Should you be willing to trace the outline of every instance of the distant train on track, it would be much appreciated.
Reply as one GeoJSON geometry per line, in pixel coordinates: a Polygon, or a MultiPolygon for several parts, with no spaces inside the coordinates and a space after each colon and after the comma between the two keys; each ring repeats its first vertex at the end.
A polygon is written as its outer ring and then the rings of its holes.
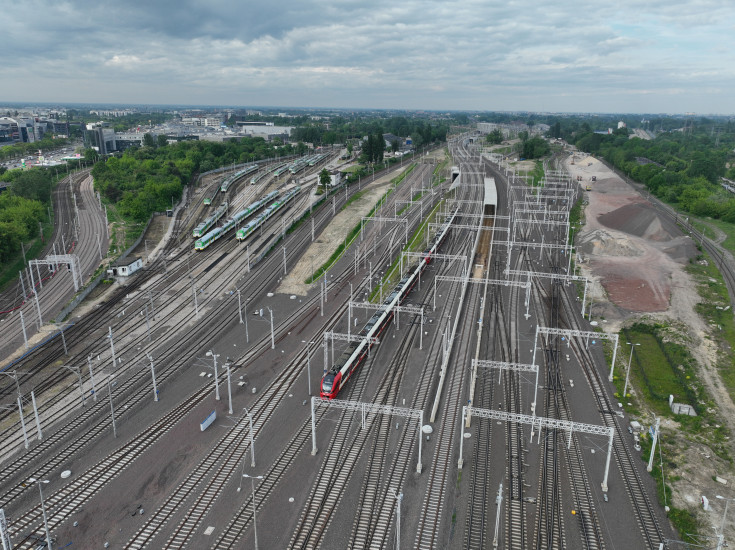
{"type": "Polygon", "coordinates": [[[279,191],[276,190],[251,204],[243,210],[239,211],[232,217],[227,219],[222,226],[214,229],[195,241],[195,250],[200,251],[206,248],[215,241],[223,236],[232,229],[255,213],[267,203],[275,198],[279,196],[279,191]]]}
{"type": "Polygon", "coordinates": [[[451,224],[456,214],[456,209],[434,236],[429,246],[424,250],[424,254],[411,273],[403,277],[384,301],[378,310],[369,320],[358,334],[366,338],[358,342],[351,342],[330,369],[321,380],[320,398],[325,399],[334,399],[367,355],[371,346],[370,339],[377,338],[390,323],[394,315],[394,307],[402,303],[417,283],[419,277],[431,260],[432,256],[443,242],[449,230],[451,224]]]}
{"type": "Polygon", "coordinates": [[[213,214],[209,216],[202,222],[194,228],[193,233],[193,238],[199,238],[207,232],[226,212],[229,204],[225,201],[221,206],[217,208],[213,214]]]}
{"type": "Polygon", "coordinates": [[[258,164],[252,164],[247,166],[243,169],[229,176],[222,181],[220,188],[221,192],[226,193],[230,185],[241,177],[246,175],[258,169],[258,164]]]}
{"type": "Polygon", "coordinates": [[[246,225],[237,231],[236,237],[239,241],[243,241],[274,214],[294,198],[300,191],[300,187],[297,186],[289,191],[281,198],[269,206],[260,214],[246,225]]]}

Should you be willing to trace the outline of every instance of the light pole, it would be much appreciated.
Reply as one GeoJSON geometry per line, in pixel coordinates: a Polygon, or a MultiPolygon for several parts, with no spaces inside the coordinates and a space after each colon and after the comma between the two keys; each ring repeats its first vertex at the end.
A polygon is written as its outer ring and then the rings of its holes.
{"type": "Polygon", "coordinates": [[[726,504],[725,505],[725,510],[724,510],[722,519],[720,527],[720,534],[724,535],[724,528],[727,511],[730,500],[731,501],[735,500],[735,498],[727,498],[716,494],[716,498],[721,500],[725,500],[726,504]]]}
{"type": "Polygon", "coordinates": [[[272,310],[269,306],[268,309],[270,313],[270,317],[271,335],[271,349],[275,349],[274,336],[273,314],[272,310]]]}
{"type": "Polygon", "coordinates": [[[256,520],[255,488],[254,490],[254,479],[258,479],[260,480],[264,479],[263,476],[251,476],[247,474],[243,473],[242,477],[246,478],[250,478],[251,482],[252,497],[253,517],[254,532],[255,546],[255,550],[258,550],[257,527],[256,520]]]}
{"type": "Polygon", "coordinates": [[[400,531],[401,517],[400,512],[401,504],[403,497],[403,493],[399,493],[395,490],[392,489],[393,495],[397,502],[396,505],[396,531],[395,546],[396,550],[400,550],[400,531]]]}
{"type": "MultiPolygon", "coordinates": [[[[251,467],[255,467],[254,446],[254,441],[253,422],[251,413],[247,407],[242,407],[248,417],[249,421],[249,435],[251,450],[251,467]]],[[[244,468],[244,461],[243,463],[243,470],[244,468]]]]}
{"type": "Polygon", "coordinates": [[[627,366],[625,383],[624,385],[623,398],[625,398],[627,394],[627,390],[629,379],[629,375],[631,366],[632,358],[633,351],[635,346],[639,346],[640,343],[633,344],[627,341],[626,344],[631,346],[631,352],[629,358],[628,366],[627,366]]]}
{"type": "Polygon", "coordinates": [[[52,549],[50,534],[48,526],[45,508],[42,491],[42,484],[47,484],[51,482],[48,480],[42,480],[34,478],[30,478],[28,481],[31,483],[35,483],[38,485],[41,501],[43,519],[46,536],[46,541],[48,550],[52,549]]]}
{"type": "Polygon", "coordinates": [[[233,414],[232,404],[231,385],[230,357],[227,357],[225,364],[227,376],[228,401],[229,405],[229,414],[233,414]]]}
{"type": "Polygon", "coordinates": [[[308,395],[311,396],[311,385],[310,364],[310,353],[309,346],[314,344],[314,341],[307,342],[304,340],[301,342],[306,344],[307,360],[307,375],[308,391],[308,395]]]}
{"type": "Polygon", "coordinates": [[[218,381],[217,358],[220,355],[214,354],[212,350],[209,350],[205,355],[213,358],[215,385],[215,399],[220,400],[218,381]]]}

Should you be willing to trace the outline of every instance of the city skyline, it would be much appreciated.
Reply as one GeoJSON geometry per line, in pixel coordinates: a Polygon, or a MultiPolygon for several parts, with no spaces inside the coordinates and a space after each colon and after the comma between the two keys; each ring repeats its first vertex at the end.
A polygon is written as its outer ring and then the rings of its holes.
{"type": "Polygon", "coordinates": [[[176,2],[106,6],[84,0],[69,2],[4,3],[7,45],[2,56],[7,81],[23,85],[7,88],[0,102],[266,106],[317,108],[625,113],[672,113],[733,114],[732,90],[735,86],[735,7],[709,0],[637,3],[627,0],[592,10],[584,1],[540,8],[531,0],[489,6],[484,2],[373,2],[367,7],[357,2],[328,3],[313,1],[284,3],[176,2]]]}

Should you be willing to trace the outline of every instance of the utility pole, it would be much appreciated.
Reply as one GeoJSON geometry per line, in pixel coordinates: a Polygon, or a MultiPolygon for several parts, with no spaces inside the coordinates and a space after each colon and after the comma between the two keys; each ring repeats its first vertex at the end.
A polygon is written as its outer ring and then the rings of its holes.
{"type": "Polygon", "coordinates": [[[225,364],[227,376],[228,399],[229,405],[229,414],[233,414],[232,404],[231,385],[230,359],[228,356],[225,364]]]}
{"type": "Polygon", "coordinates": [[[150,353],[146,353],[147,358],[149,359],[151,370],[153,387],[154,397],[154,401],[157,402],[159,401],[158,392],[157,388],[155,375],[154,364],[152,357],[150,353]]]}
{"type": "Polygon", "coordinates": [[[93,401],[96,402],[97,400],[97,394],[95,386],[94,377],[91,359],[91,353],[87,358],[89,372],[90,374],[90,378],[92,389],[93,397],[93,401]]]}
{"type": "Polygon", "coordinates": [[[270,314],[271,337],[271,349],[275,349],[274,338],[274,332],[273,315],[272,308],[268,307],[270,314]]]}
{"type": "Polygon", "coordinates": [[[656,417],[656,424],[654,430],[651,451],[647,467],[647,471],[650,472],[652,471],[653,459],[654,459],[655,451],[656,446],[659,435],[660,421],[660,417],[656,417]]]}
{"type": "Polygon", "coordinates": [[[196,289],[193,277],[191,280],[192,282],[192,286],[193,296],[195,308],[195,314],[197,321],[199,318],[198,304],[196,294],[196,289]]]}
{"type": "Polygon", "coordinates": [[[147,330],[147,334],[148,342],[151,342],[150,324],[149,319],[148,310],[148,306],[146,303],[145,308],[145,314],[147,330]]]}
{"type": "Polygon", "coordinates": [[[24,300],[24,301],[27,300],[27,294],[25,289],[25,285],[22,274],[22,271],[19,271],[19,278],[21,283],[24,300]]]}
{"type": "Polygon", "coordinates": [[[27,338],[27,334],[25,324],[22,310],[19,309],[20,319],[21,322],[25,348],[28,349],[29,347],[27,338]]]}
{"type": "Polygon", "coordinates": [[[626,373],[626,377],[624,387],[623,396],[624,400],[627,394],[627,390],[632,359],[633,351],[636,346],[641,345],[638,343],[634,344],[630,342],[626,343],[631,346],[631,351],[627,368],[626,373]]]}
{"type": "Polygon", "coordinates": [[[220,399],[218,383],[217,357],[220,355],[214,354],[212,350],[209,350],[206,354],[206,356],[210,356],[213,358],[215,385],[215,399],[219,401],[220,399]]]}
{"type": "Polygon", "coordinates": [[[403,497],[403,493],[398,493],[393,489],[393,495],[397,502],[396,505],[396,527],[395,546],[396,550],[400,550],[400,518],[401,504],[403,497]]]}
{"type": "Polygon", "coordinates": [[[501,506],[503,498],[502,496],[503,484],[501,483],[499,487],[498,493],[496,499],[496,507],[497,505],[496,513],[496,519],[494,535],[493,542],[493,547],[496,548],[498,547],[499,524],[501,510],[501,506]]]}
{"type": "Polygon", "coordinates": [[[38,436],[38,440],[42,440],[42,434],[40,422],[40,418],[38,412],[37,403],[36,405],[35,395],[33,390],[31,390],[31,397],[32,405],[34,413],[38,436]]]}
{"type": "Polygon", "coordinates": [[[108,375],[107,380],[109,400],[111,409],[111,416],[114,439],[117,437],[113,403],[112,396],[111,375],[108,375]]]}
{"type": "Polygon", "coordinates": [[[36,300],[36,305],[37,309],[38,319],[39,330],[40,330],[43,324],[42,318],[41,315],[40,305],[38,293],[37,292],[35,296],[36,300]]]}
{"type": "Polygon", "coordinates": [[[109,335],[108,335],[110,342],[111,350],[112,368],[111,375],[113,375],[116,369],[116,360],[112,330],[110,325],[109,330],[109,335]]]}

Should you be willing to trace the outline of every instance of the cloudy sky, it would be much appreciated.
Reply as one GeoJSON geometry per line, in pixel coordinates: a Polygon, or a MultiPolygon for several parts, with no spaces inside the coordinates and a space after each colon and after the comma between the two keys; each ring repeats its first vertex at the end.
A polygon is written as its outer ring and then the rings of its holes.
{"type": "Polygon", "coordinates": [[[735,113],[735,0],[560,0],[466,0],[460,1],[406,0],[95,0],[0,0],[2,39],[0,47],[0,101],[87,102],[315,107],[564,111],[568,112],[735,113]]]}

